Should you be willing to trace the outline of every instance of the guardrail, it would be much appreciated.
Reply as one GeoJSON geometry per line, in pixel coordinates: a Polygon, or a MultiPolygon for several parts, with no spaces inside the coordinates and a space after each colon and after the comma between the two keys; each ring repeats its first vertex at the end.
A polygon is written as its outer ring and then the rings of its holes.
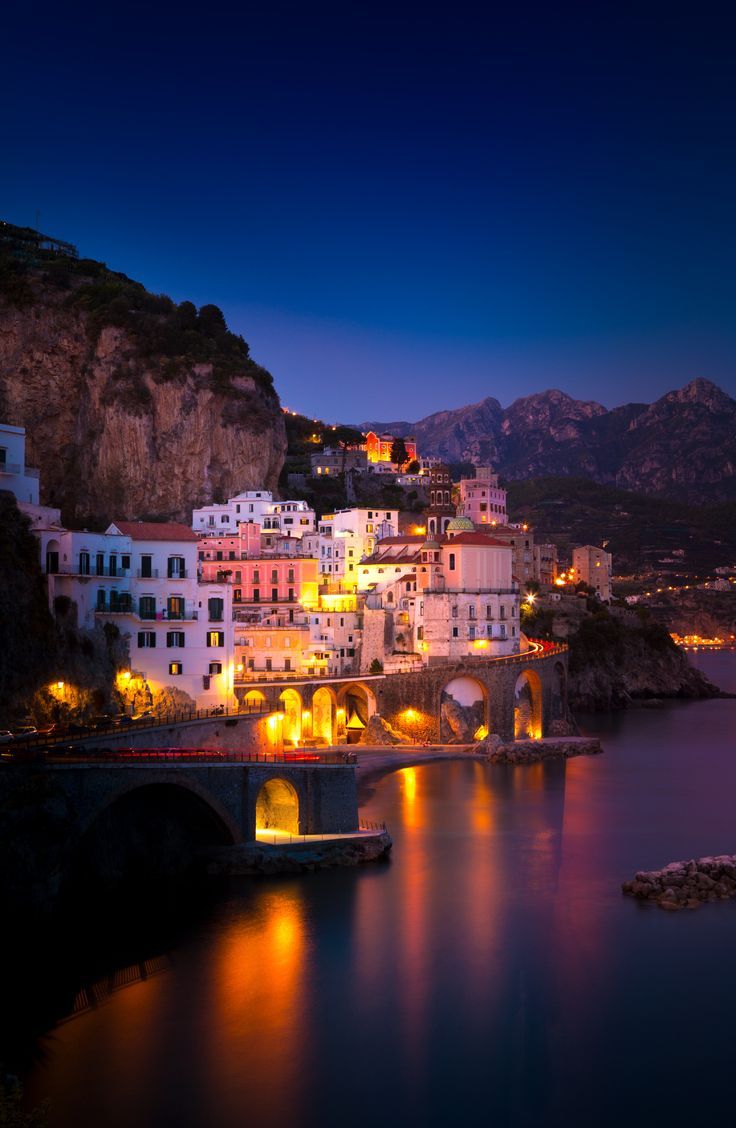
{"type": "Polygon", "coordinates": [[[87,749],[80,752],[75,751],[65,754],[44,756],[44,763],[55,762],[66,764],[139,763],[185,763],[208,762],[240,764],[293,765],[307,764],[337,766],[354,766],[357,762],[357,753],[347,751],[323,752],[308,750],[303,751],[264,753],[212,748],[147,748],[137,749],[132,747],[119,749],[87,749]]]}
{"type": "Polygon", "coordinates": [[[181,710],[122,722],[111,720],[109,724],[100,722],[89,726],[78,726],[81,730],[46,734],[40,733],[27,737],[20,737],[1,746],[4,753],[16,753],[79,743],[93,739],[135,733],[149,729],[156,728],[193,721],[224,718],[225,720],[271,712],[271,707],[264,701],[259,701],[237,709],[215,707],[211,709],[181,710]]]}

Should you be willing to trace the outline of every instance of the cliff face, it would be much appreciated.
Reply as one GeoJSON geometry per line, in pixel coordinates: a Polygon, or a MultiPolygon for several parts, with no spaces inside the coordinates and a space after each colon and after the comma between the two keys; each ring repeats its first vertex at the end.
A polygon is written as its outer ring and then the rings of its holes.
{"type": "Polygon", "coordinates": [[[151,517],[189,520],[192,508],[252,488],[276,488],[286,446],[282,414],[268,375],[249,358],[246,343],[230,334],[215,306],[197,312],[188,302],[180,306],[147,294],[143,288],[93,262],[93,283],[85,275],[85,264],[76,262],[71,278],[49,280],[45,263],[23,272],[21,294],[0,288],[0,421],[27,428],[27,464],[40,468],[42,503],[61,506],[63,518],[70,523],[151,517]],[[146,337],[142,336],[133,315],[145,319],[146,337]],[[212,311],[209,321],[202,330],[203,314],[212,311]],[[222,365],[223,347],[231,350],[222,365]],[[132,299],[141,309],[129,309],[132,299]]]}
{"type": "MultiPolygon", "coordinates": [[[[402,434],[415,434],[421,454],[441,456],[449,461],[491,462],[500,473],[511,479],[555,475],[588,477],[600,483],[661,497],[705,503],[736,497],[736,402],[707,380],[698,379],[650,404],[628,404],[609,411],[596,402],[578,401],[555,389],[517,400],[505,410],[493,397],[469,406],[428,416],[415,424],[400,424],[402,434]]],[[[374,424],[374,429],[391,430],[391,425],[374,424]]]]}

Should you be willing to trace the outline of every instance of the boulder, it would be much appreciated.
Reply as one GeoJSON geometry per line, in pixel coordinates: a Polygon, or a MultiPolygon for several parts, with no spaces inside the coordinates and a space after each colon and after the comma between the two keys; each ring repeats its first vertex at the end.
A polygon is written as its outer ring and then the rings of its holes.
{"type": "Polygon", "coordinates": [[[395,729],[379,714],[375,713],[370,717],[366,726],[361,735],[359,743],[363,745],[375,745],[380,746],[406,744],[412,743],[411,739],[395,729]]]}

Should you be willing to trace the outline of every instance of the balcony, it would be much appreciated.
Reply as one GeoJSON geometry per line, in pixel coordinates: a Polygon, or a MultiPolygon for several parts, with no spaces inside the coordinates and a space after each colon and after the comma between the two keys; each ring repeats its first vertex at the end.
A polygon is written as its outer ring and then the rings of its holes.
{"type": "Polygon", "coordinates": [[[118,567],[111,571],[109,566],[98,567],[91,562],[83,571],[81,564],[73,565],[63,565],[53,570],[50,574],[59,575],[65,575],[86,578],[99,578],[128,579],[131,575],[131,570],[126,568],[118,567]]]}
{"type": "Polygon", "coordinates": [[[128,615],[133,613],[133,608],[132,599],[118,598],[119,599],[99,602],[95,608],[95,613],[97,614],[116,615],[114,614],[128,615]]]}
{"type": "Polygon", "coordinates": [[[187,569],[182,569],[174,574],[170,574],[166,571],[151,568],[147,571],[142,569],[136,570],[136,578],[141,579],[168,579],[173,581],[186,579],[190,577],[187,569]]]}

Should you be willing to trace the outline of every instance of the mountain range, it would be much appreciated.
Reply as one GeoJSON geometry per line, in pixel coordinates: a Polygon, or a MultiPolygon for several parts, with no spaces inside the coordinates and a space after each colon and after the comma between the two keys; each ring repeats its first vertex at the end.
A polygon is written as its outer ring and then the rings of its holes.
{"type": "Polygon", "coordinates": [[[699,504],[706,504],[736,498],[736,401],[709,380],[699,378],[651,403],[632,403],[609,409],[594,401],[581,401],[555,389],[520,398],[505,409],[493,396],[461,408],[438,412],[414,422],[363,422],[360,429],[415,436],[421,456],[438,456],[451,463],[491,464],[505,479],[521,479],[551,475],[584,477],[627,490],[699,504]]]}

